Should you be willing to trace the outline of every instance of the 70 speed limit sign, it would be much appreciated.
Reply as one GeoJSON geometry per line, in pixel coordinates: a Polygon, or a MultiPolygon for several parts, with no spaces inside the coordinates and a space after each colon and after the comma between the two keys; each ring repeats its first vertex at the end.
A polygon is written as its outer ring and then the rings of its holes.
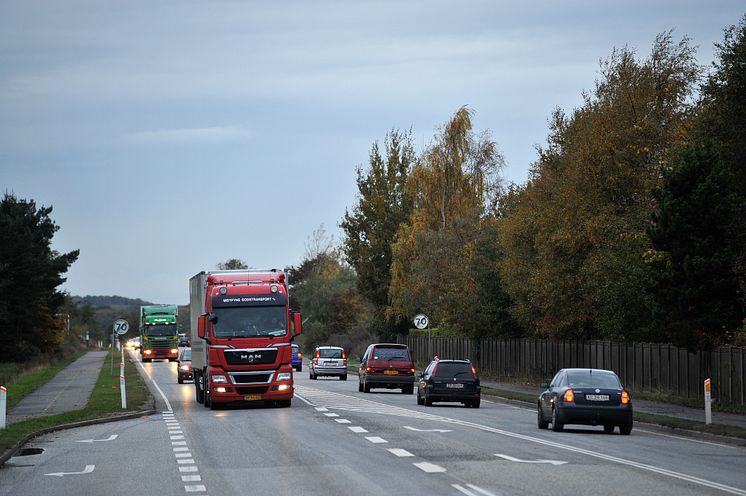
{"type": "Polygon", "coordinates": [[[428,327],[429,324],[429,320],[427,316],[423,314],[419,314],[414,317],[413,322],[416,328],[420,329],[424,329],[428,327]]]}
{"type": "Polygon", "coordinates": [[[129,325],[127,321],[122,319],[119,319],[114,322],[113,327],[113,331],[118,335],[123,335],[127,333],[129,328],[129,325]]]}

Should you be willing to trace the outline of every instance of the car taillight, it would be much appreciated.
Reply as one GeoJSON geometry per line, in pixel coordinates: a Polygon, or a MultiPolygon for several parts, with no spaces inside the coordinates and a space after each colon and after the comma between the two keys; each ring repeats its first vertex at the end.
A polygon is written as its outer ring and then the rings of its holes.
{"type": "Polygon", "coordinates": [[[630,402],[630,398],[628,393],[627,391],[623,391],[621,397],[621,403],[623,404],[627,404],[630,402]]]}
{"type": "Polygon", "coordinates": [[[572,389],[568,389],[565,393],[564,396],[563,401],[566,402],[574,402],[574,393],[572,389]]]}
{"type": "Polygon", "coordinates": [[[474,366],[472,366],[471,369],[474,376],[476,376],[476,370],[474,366]]]}
{"type": "Polygon", "coordinates": [[[343,359],[343,366],[346,367],[347,365],[347,360],[345,359],[343,359]]]}
{"type": "Polygon", "coordinates": [[[342,355],[342,359],[346,359],[346,355],[343,351],[342,355]]]}
{"type": "Polygon", "coordinates": [[[302,359],[302,354],[303,353],[299,352],[297,354],[298,359],[302,359]]]}
{"type": "Polygon", "coordinates": [[[316,350],[315,358],[317,359],[320,358],[320,351],[318,350],[316,350]]]}

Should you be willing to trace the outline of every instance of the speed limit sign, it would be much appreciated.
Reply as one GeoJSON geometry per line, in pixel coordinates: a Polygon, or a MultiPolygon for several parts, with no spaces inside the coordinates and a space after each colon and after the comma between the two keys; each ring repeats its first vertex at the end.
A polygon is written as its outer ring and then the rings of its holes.
{"type": "Polygon", "coordinates": [[[118,335],[123,335],[127,333],[129,328],[129,325],[127,321],[122,319],[119,319],[114,322],[113,329],[114,333],[118,335]]]}
{"type": "Polygon", "coordinates": [[[429,323],[429,320],[427,316],[423,314],[419,314],[414,317],[414,318],[413,322],[416,328],[420,329],[424,329],[428,327],[429,323]]]}

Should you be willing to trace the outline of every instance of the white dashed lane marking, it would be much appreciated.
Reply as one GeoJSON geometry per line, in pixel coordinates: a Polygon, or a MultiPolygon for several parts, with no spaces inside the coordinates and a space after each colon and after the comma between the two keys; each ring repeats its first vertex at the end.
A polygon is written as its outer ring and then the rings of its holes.
{"type": "Polygon", "coordinates": [[[352,432],[359,433],[367,433],[368,431],[362,427],[356,426],[352,426],[348,427],[352,432]]]}
{"type": "Polygon", "coordinates": [[[427,473],[433,473],[446,472],[446,469],[440,466],[427,462],[419,462],[417,463],[413,463],[413,465],[427,473]]]}
{"type": "Polygon", "coordinates": [[[413,457],[414,455],[406,450],[398,448],[391,448],[387,450],[398,457],[413,457]]]}
{"type": "Polygon", "coordinates": [[[377,436],[367,436],[366,439],[372,443],[377,444],[387,443],[389,442],[382,438],[377,436]]]}

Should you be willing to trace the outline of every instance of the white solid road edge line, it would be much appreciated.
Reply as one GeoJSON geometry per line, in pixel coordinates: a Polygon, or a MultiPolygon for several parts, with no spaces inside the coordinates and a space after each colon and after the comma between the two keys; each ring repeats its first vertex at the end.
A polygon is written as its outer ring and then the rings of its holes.
{"type": "Polygon", "coordinates": [[[166,396],[153,378],[144,367],[141,362],[135,359],[135,363],[140,366],[141,370],[143,371],[153,384],[165,402],[169,412],[173,411],[172,407],[169,401],[166,396]]]}

